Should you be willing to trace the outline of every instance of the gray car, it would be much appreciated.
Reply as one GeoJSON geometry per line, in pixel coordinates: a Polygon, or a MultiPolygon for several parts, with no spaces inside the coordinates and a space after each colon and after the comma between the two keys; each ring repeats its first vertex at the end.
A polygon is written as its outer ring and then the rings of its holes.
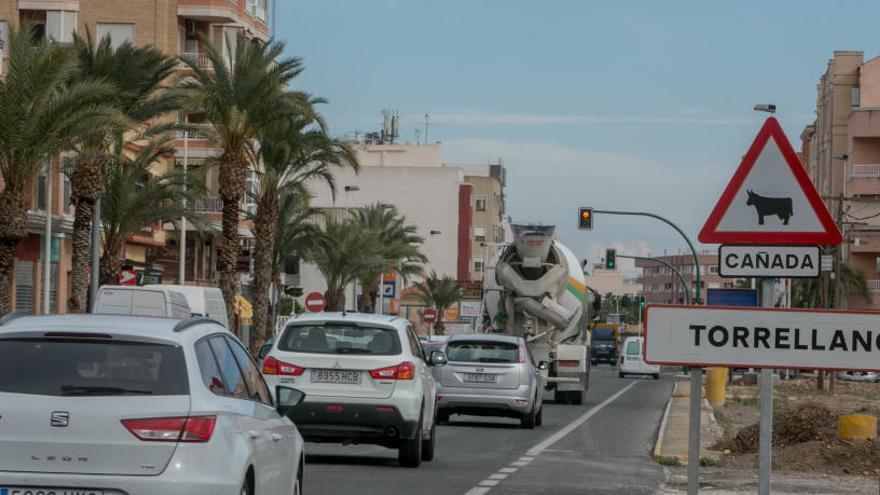
{"type": "Polygon", "coordinates": [[[546,362],[536,363],[521,337],[481,334],[459,334],[450,337],[446,345],[448,363],[447,367],[435,369],[438,385],[438,422],[448,422],[452,414],[511,417],[520,419],[522,427],[530,429],[542,424],[543,389],[544,381],[542,372],[549,367],[546,362]]]}

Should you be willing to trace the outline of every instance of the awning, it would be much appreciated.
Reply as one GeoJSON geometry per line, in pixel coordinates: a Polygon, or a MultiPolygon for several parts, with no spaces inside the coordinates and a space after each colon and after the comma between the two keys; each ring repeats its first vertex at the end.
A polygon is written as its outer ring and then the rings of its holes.
{"type": "Polygon", "coordinates": [[[251,303],[241,295],[237,294],[235,296],[235,306],[234,311],[239,317],[242,325],[250,325],[253,317],[253,308],[251,303]]]}

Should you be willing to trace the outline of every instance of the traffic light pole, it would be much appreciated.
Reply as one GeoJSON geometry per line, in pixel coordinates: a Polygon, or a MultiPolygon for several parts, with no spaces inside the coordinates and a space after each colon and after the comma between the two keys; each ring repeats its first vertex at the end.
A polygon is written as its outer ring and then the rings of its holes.
{"type": "Polygon", "coordinates": [[[691,289],[680,271],[670,263],[660,259],[651,257],[645,257],[617,254],[616,257],[621,258],[656,262],[664,265],[670,269],[678,278],[685,290],[686,296],[685,303],[689,305],[691,304],[691,295],[690,293],[691,289]]]}
{"type": "Polygon", "coordinates": [[[682,229],[678,227],[675,223],[659,215],[647,212],[639,212],[621,211],[593,209],[594,213],[629,216],[640,216],[652,218],[662,221],[677,231],[686,242],[691,251],[695,265],[696,285],[695,304],[702,304],[700,293],[701,289],[701,276],[699,260],[696,250],[692,242],[682,229]]]}
{"type": "MultiPolygon", "coordinates": [[[[690,367],[690,394],[688,436],[688,466],[687,495],[697,495],[699,491],[700,443],[701,426],[702,374],[702,367],[690,367]]],[[[639,216],[652,218],[662,221],[676,230],[687,243],[693,256],[696,276],[696,304],[701,304],[700,294],[701,290],[700,265],[696,250],[693,244],[684,231],[671,221],[661,216],[646,212],[635,212],[594,209],[594,213],[599,213],[612,215],[639,216]]]]}

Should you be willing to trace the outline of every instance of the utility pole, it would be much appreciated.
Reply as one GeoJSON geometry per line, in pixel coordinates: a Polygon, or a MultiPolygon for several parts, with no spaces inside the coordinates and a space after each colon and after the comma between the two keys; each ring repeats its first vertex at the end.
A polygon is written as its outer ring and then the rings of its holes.
{"type": "Polygon", "coordinates": [[[45,211],[46,215],[45,224],[43,253],[42,274],[42,314],[46,315],[50,313],[51,306],[50,301],[51,271],[52,220],[52,178],[53,168],[50,160],[46,167],[45,198],[45,211]]]}

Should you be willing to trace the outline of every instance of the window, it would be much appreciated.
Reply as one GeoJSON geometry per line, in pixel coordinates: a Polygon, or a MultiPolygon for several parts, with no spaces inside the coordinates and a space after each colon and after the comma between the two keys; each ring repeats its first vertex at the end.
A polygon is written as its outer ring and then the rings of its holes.
{"type": "Polygon", "coordinates": [[[481,226],[479,227],[475,227],[473,228],[474,238],[475,241],[484,242],[486,241],[486,228],[481,226]]]}
{"type": "Polygon", "coordinates": [[[484,269],[485,265],[484,258],[482,257],[477,257],[475,258],[474,259],[474,271],[478,272],[482,272],[484,269]]]}
{"type": "Polygon", "coordinates": [[[718,265],[711,265],[707,268],[709,268],[709,273],[712,274],[717,274],[719,273],[719,269],[718,265]]]}
{"type": "Polygon", "coordinates": [[[189,391],[185,361],[182,350],[177,346],[105,339],[101,338],[86,339],[42,338],[25,338],[0,339],[0,392],[53,396],[188,395],[189,391]]]}
{"type": "Polygon", "coordinates": [[[71,43],[73,40],[73,35],[76,31],[77,19],[77,12],[67,11],[46,11],[45,36],[54,41],[62,43],[71,43]]]}
{"type": "Polygon", "coordinates": [[[251,169],[248,174],[245,186],[245,193],[243,201],[244,208],[243,208],[246,213],[253,214],[257,209],[256,200],[259,194],[260,186],[260,180],[256,171],[251,169]]]}
{"type": "Polygon", "coordinates": [[[99,40],[109,35],[111,39],[111,45],[114,49],[117,48],[127,41],[134,43],[135,39],[134,24],[110,23],[97,23],[97,36],[99,40]]]}
{"type": "Polygon", "coordinates": [[[195,350],[201,373],[204,382],[210,391],[216,395],[223,396],[230,396],[231,394],[226,387],[218,365],[209,344],[207,340],[203,340],[195,345],[195,350]]]}
{"type": "Polygon", "coordinates": [[[407,336],[409,340],[412,354],[420,359],[424,360],[424,352],[421,346],[419,341],[411,327],[407,327],[407,336]]]}
{"type": "Polygon", "coordinates": [[[475,210],[478,211],[486,211],[486,198],[484,197],[476,197],[475,200],[475,210]]]}
{"type": "Polygon", "coordinates": [[[231,349],[237,361],[239,366],[244,372],[245,379],[249,390],[251,399],[271,406],[272,402],[268,388],[263,380],[259,371],[251,358],[245,349],[237,341],[225,336],[225,340],[231,349]]]}
{"type": "Polygon", "coordinates": [[[228,396],[240,399],[250,400],[250,396],[245,379],[238,365],[232,352],[226,344],[222,336],[216,336],[208,340],[210,346],[217,361],[225,387],[228,392],[228,396]]]}
{"type": "Polygon", "coordinates": [[[518,362],[519,358],[519,346],[513,343],[490,341],[469,341],[454,341],[448,344],[447,349],[448,360],[458,362],[512,363],[518,362]]]}
{"type": "Polygon", "coordinates": [[[855,88],[851,88],[851,106],[856,107],[860,106],[860,88],[856,87],[855,88]]]}
{"type": "Polygon", "coordinates": [[[626,352],[628,356],[639,356],[641,353],[641,347],[639,341],[630,341],[627,345],[626,352]]]}
{"type": "Polygon", "coordinates": [[[279,342],[278,349],[284,351],[323,354],[399,355],[401,351],[401,346],[396,329],[359,326],[351,326],[343,324],[332,325],[296,325],[288,326],[279,342]]]}
{"type": "Polygon", "coordinates": [[[0,21],[0,75],[4,74],[3,73],[3,60],[5,53],[7,38],[8,26],[6,21],[0,21]]]}

